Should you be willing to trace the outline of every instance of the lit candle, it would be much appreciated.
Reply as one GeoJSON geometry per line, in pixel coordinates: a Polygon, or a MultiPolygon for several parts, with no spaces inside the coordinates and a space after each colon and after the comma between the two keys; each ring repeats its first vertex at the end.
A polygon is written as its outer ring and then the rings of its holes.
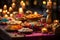
{"type": "Polygon", "coordinates": [[[20,3],[21,7],[24,2],[22,0],[20,3]]]}
{"type": "Polygon", "coordinates": [[[7,5],[4,5],[3,9],[6,10],[7,9],[7,5]]]}
{"type": "Polygon", "coordinates": [[[13,14],[10,14],[10,17],[13,17],[13,14]]]}
{"type": "Polygon", "coordinates": [[[35,12],[34,11],[34,15],[37,15],[39,13],[35,12]]]}
{"type": "Polygon", "coordinates": [[[3,14],[6,14],[7,12],[7,10],[3,10],[3,14]]]}
{"type": "Polygon", "coordinates": [[[7,18],[8,18],[8,17],[7,13],[4,17],[7,18]]]}
{"type": "Polygon", "coordinates": [[[13,11],[12,7],[9,7],[9,12],[12,12],[13,11]]]}
{"type": "Polygon", "coordinates": [[[2,9],[0,9],[0,14],[2,11],[2,9]]]}
{"type": "Polygon", "coordinates": [[[25,9],[25,3],[22,3],[22,8],[25,9]]]}
{"type": "Polygon", "coordinates": [[[23,9],[21,8],[19,8],[19,13],[23,13],[23,9]]]}
{"type": "Polygon", "coordinates": [[[10,14],[10,12],[7,12],[7,14],[10,14]]]}
{"type": "Polygon", "coordinates": [[[12,8],[15,8],[16,6],[16,4],[14,3],[12,3],[12,8]]]}
{"type": "Polygon", "coordinates": [[[42,28],[41,32],[42,30],[42,33],[47,32],[48,32],[47,29],[48,28],[42,28]]]}
{"type": "Polygon", "coordinates": [[[25,6],[25,3],[22,3],[22,6],[25,6]]]}

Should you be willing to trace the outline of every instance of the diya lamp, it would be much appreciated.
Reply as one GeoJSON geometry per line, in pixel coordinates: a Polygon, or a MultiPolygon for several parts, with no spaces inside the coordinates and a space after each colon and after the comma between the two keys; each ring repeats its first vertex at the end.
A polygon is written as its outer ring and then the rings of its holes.
{"type": "Polygon", "coordinates": [[[7,9],[7,5],[4,5],[3,8],[5,11],[7,9]]]}
{"type": "Polygon", "coordinates": [[[12,7],[9,7],[9,12],[12,12],[13,11],[12,7]]]}
{"type": "Polygon", "coordinates": [[[15,3],[12,3],[12,7],[13,9],[17,6],[16,5],[15,3]]]}

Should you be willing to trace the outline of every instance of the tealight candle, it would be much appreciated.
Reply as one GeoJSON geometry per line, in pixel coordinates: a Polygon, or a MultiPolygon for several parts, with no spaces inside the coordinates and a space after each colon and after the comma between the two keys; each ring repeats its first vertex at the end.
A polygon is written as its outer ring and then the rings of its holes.
{"type": "Polygon", "coordinates": [[[4,5],[3,8],[5,11],[7,9],[7,5],[4,5]]]}

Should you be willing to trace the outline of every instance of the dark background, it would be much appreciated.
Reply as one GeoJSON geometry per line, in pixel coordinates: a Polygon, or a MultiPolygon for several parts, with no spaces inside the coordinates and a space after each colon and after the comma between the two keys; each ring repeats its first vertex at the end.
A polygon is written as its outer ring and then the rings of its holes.
{"type": "MultiPolygon", "coordinates": [[[[56,5],[57,8],[55,9],[51,9],[53,10],[52,13],[52,19],[54,20],[55,19],[59,19],[60,21],[60,0],[52,0],[52,1],[57,3],[57,7],[56,5]]],[[[44,0],[37,0],[38,2],[39,3],[35,6],[33,3],[34,0],[29,0],[31,8],[32,7],[37,7],[39,10],[39,7],[42,11],[44,8],[42,6],[42,1],[44,0]]],[[[9,6],[7,7],[11,6],[12,0],[0,0],[0,8],[3,8],[4,3],[5,4],[9,6]]]]}

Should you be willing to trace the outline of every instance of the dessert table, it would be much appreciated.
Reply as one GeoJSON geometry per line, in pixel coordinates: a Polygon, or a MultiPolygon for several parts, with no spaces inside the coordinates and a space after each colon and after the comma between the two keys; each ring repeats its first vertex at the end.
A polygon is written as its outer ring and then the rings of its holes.
{"type": "MultiPolygon", "coordinates": [[[[55,38],[55,34],[42,33],[38,32],[33,32],[29,34],[27,34],[16,32],[8,32],[4,30],[2,30],[6,32],[5,33],[13,40],[49,40],[53,39],[54,40],[55,38]]],[[[3,32],[3,34],[4,34],[4,33],[3,32]]]]}

